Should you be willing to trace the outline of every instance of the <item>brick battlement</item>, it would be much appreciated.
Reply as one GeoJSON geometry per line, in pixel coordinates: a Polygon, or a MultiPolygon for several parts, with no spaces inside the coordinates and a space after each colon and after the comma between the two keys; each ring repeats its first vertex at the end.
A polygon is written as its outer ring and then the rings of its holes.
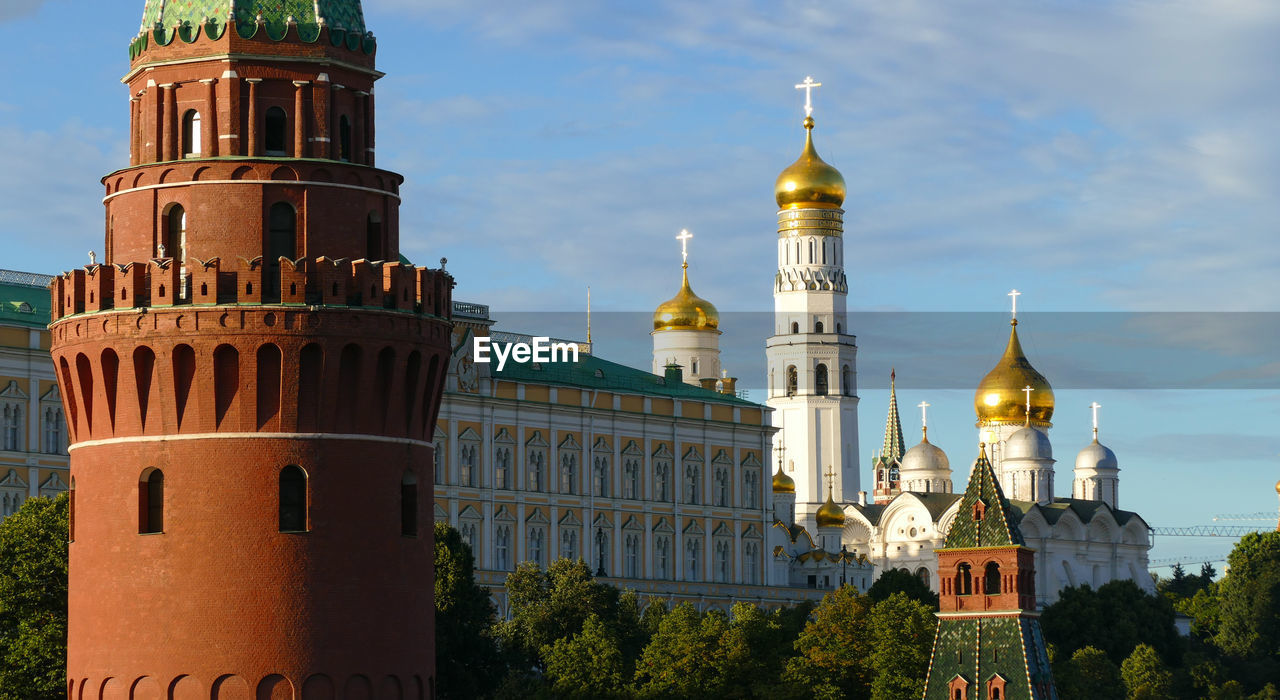
{"type": "Polygon", "coordinates": [[[292,260],[280,257],[277,271],[259,257],[249,260],[240,257],[229,270],[218,257],[207,261],[189,260],[185,269],[171,258],[111,265],[92,265],[56,276],[52,284],[52,321],[75,315],[106,311],[158,307],[244,304],[374,308],[451,319],[453,278],[447,272],[393,262],[320,258],[292,260]]]}

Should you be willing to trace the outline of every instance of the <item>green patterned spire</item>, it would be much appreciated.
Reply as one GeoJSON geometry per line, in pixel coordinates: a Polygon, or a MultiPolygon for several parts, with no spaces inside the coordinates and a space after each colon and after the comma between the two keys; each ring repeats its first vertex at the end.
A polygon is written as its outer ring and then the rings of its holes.
{"type": "Polygon", "coordinates": [[[984,445],[972,470],[966,490],[959,506],[957,515],[948,533],[944,545],[945,549],[1025,545],[1020,532],[1012,523],[1002,491],[986,454],[984,445]]]}
{"type": "Polygon", "coordinates": [[[290,16],[297,23],[299,34],[306,40],[314,41],[321,25],[358,35],[364,34],[366,29],[360,0],[146,0],[140,32],[152,31],[158,22],[164,27],[166,41],[176,24],[198,27],[206,22],[215,26],[218,34],[225,30],[230,18],[234,19],[241,35],[251,35],[256,31],[257,17],[261,14],[270,37],[284,36],[290,16]]]}
{"type": "Polygon", "coordinates": [[[891,370],[891,390],[889,410],[886,426],[882,453],[882,457],[890,464],[895,464],[899,463],[904,452],[904,440],[900,421],[896,395],[896,370],[891,370]]]}

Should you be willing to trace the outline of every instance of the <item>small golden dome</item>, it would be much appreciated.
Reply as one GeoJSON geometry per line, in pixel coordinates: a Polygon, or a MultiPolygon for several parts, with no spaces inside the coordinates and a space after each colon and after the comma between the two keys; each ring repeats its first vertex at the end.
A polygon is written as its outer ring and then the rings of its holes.
{"type": "Polygon", "coordinates": [[[1277,481],[1275,487],[1277,493],[1280,494],[1280,481],[1277,481]]]}
{"type": "Polygon", "coordinates": [[[773,493],[795,494],[796,485],[793,479],[787,475],[780,469],[773,475],[772,484],[772,489],[773,493]]]}
{"type": "Polygon", "coordinates": [[[981,381],[975,393],[975,409],[979,424],[992,423],[1024,423],[1027,415],[1025,387],[1030,386],[1032,390],[1030,398],[1030,422],[1040,426],[1049,426],[1054,410],[1054,394],[1047,379],[1033,368],[1023,353],[1016,330],[1016,319],[1012,324],[1011,334],[1005,352],[997,364],[981,381]]]}
{"type": "Polygon", "coordinates": [[[795,162],[780,173],[775,183],[775,195],[778,206],[785,209],[816,207],[821,208],[837,208],[842,205],[846,194],[846,187],[844,179],[840,172],[819,157],[813,144],[812,131],[814,124],[812,117],[806,117],[804,124],[806,131],[806,142],[801,155],[795,162]]]}
{"type": "Polygon", "coordinates": [[[817,511],[815,515],[816,524],[818,528],[833,527],[843,527],[845,520],[845,516],[841,507],[834,502],[831,490],[830,488],[828,496],[826,501],[817,511]]]}
{"type": "Polygon", "coordinates": [[[717,330],[719,322],[718,312],[714,305],[693,293],[689,284],[686,262],[683,267],[683,279],[681,288],[675,297],[659,305],[653,315],[654,331],[673,330],[717,330]]]}

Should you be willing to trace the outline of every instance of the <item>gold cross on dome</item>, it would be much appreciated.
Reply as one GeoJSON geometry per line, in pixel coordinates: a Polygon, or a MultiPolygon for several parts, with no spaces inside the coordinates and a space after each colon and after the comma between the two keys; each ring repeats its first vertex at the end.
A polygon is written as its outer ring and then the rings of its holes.
{"type": "Polygon", "coordinates": [[[927,427],[927,408],[932,405],[928,403],[923,401],[917,406],[922,409],[922,426],[927,427]]]}
{"type": "Polygon", "coordinates": [[[1101,406],[1097,402],[1093,402],[1090,407],[1092,410],[1092,427],[1094,439],[1096,440],[1098,431],[1098,410],[1101,406]]]}
{"type": "Polygon", "coordinates": [[[1015,289],[1008,294],[1012,299],[1012,318],[1016,320],[1017,308],[1017,298],[1023,294],[1015,289]]]}
{"type": "Polygon", "coordinates": [[[813,81],[812,76],[807,76],[803,83],[795,85],[795,89],[804,90],[806,95],[805,106],[806,117],[811,116],[813,110],[811,97],[812,97],[812,89],[822,86],[822,83],[813,81]]]}
{"type": "Polygon", "coordinates": [[[832,465],[829,465],[827,472],[824,474],[828,477],[829,487],[833,489],[834,485],[834,478],[836,474],[834,470],[832,465]]]}
{"type": "Polygon", "coordinates": [[[676,238],[677,240],[681,241],[683,262],[687,264],[687,246],[688,240],[692,239],[693,235],[686,230],[682,230],[676,238]]]}

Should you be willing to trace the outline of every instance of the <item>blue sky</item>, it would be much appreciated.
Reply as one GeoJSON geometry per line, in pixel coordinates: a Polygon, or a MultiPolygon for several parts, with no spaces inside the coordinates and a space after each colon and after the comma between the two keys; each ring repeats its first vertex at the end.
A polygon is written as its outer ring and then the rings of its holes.
{"type": "MultiPolygon", "coordinates": [[[[1279,312],[1280,96],[1273,69],[1280,61],[1280,4],[1268,0],[1085,2],[1008,2],[1001,0],[915,0],[904,2],[735,1],[615,3],[430,0],[366,0],[367,23],[379,37],[379,164],[407,175],[401,219],[403,251],[420,264],[448,256],[461,298],[490,304],[498,311],[579,312],[589,283],[596,311],[637,312],[634,329],[596,338],[603,356],[645,367],[646,313],[677,289],[679,229],[692,230],[691,272],[695,290],[725,311],[768,312],[774,266],[773,178],[800,152],[802,99],[792,86],[808,74],[825,84],[815,93],[816,144],[848,180],[846,251],[852,309],[864,312],[978,312],[964,347],[989,338],[989,365],[1004,347],[1006,292],[1018,287],[1028,353],[1059,389],[1055,439],[1060,494],[1068,490],[1073,453],[1088,440],[1088,403],[1103,403],[1104,441],[1116,449],[1122,465],[1122,503],[1157,525],[1201,524],[1220,512],[1275,511],[1280,447],[1273,332],[1216,332],[1211,324],[1167,329],[1171,345],[1203,351],[1185,357],[1210,377],[1219,359],[1238,372],[1242,355],[1258,382],[1187,385],[1142,381],[1142,365],[1110,378],[1106,347],[1075,358],[1058,335],[1034,324],[1035,312],[1279,312]],[[1062,379],[1073,364],[1099,367],[1095,382],[1062,379]]],[[[101,175],[126,164],[127,95],[119,82],[144,3],[48,0],[0,5],[0,56],[22,72],[0,104],[0,228],[7,243],[3,267],[50,272],[81,263],[102,238],[101,175]]],[[[905,384],[902,405],[931,402],[931,433],[959,467],[973,452],[971,391],[984,371],[956,363],[969,377],[905,384]]],[[[882,372],[903,348],[861,338],[863,453],[878,443],[887,399],[882,372]]],[[[1164,538],[1155,557],[1226,552],[1229,542],[1164,538]]],[[[944,339],[923,351],[947,367],[952,344],[944,339]]],[[[747,350],[762,364],[763,338],[743,338],[747,350]]],[[[1274,313],[1247,317],[1274,330],[1274,313]]]]}

